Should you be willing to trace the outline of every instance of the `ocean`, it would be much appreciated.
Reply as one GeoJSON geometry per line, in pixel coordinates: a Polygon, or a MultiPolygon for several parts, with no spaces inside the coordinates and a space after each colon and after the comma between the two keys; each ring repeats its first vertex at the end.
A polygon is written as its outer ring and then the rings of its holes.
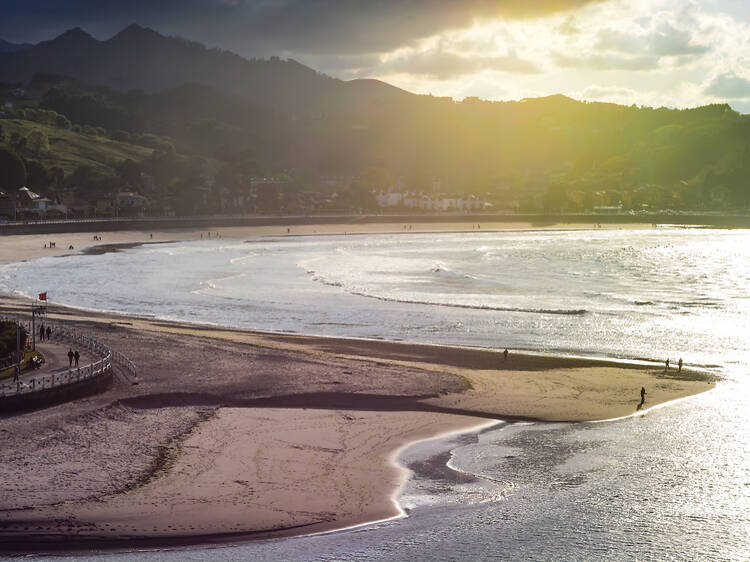
{"type": "Polygon", "coordinates": [[[326,535],[172,551],[125,553],[109,557],[144,560],[272,560],[309,559],[332,560],[429,559],[452,560],[742,560],[750,557],[750,231],[662,227],[640,230],[539,231],[219,239],[146,245],[101,255],[53,257],[0,266],[0,290],[29,296],[46,290],[52,302],[83,308],[268,331],[449,344],[571,355],[663,362],[666,358],[709,370],[724,378],[713,391],[651,410],[641,417],[595,423],[497,424],[482,431],[415,444],[399,460],[414,473],[398,497],[409,516],[326,535]]]}

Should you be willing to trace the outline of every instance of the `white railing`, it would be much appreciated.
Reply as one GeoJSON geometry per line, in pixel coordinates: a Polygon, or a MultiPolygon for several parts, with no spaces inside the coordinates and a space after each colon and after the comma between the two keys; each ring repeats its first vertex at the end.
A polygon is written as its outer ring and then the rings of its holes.
{"type": "MultiPolygon", "coordinates": [[[[109,346],[85,334],[45,320],[45,327],[51,328],[51,339],[60,342],[66,342],[89,350],[92,354],[97,355],[100,359],[90,364],[79,367],[71,367],[66,371],[10,383],[0,384],[0,398],[27,394],[74,383],[96,377],[111,370],[113,361],[124,368],[133,382],[137,382],[137,372],[136,365],[130,360],[119,352],[113,352],[109,346]]],[[[31,338],[31,328],[29,322],[13,317],[0,317],[0,320],[13,322],[24,327],[31,338]]]]}

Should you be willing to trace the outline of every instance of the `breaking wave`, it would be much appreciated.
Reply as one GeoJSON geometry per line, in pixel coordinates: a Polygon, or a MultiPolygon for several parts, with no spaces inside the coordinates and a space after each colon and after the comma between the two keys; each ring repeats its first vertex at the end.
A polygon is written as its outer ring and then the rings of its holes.
{"type": "Polygon", "coordinates": [[[312,281],[333,287],[340,288],[352,295],[359,296],[389,302],[464,309],[522,313],[537,314],[580,316],[590,313],[587,309],[558,309],[514,307],[486,304],[476,304],[449,302],[426,299],[390,296],[375,294],[364,289],[347,286],[340,281],[333,281],[313,270],[307,269],[307,273],[312,281]]]}

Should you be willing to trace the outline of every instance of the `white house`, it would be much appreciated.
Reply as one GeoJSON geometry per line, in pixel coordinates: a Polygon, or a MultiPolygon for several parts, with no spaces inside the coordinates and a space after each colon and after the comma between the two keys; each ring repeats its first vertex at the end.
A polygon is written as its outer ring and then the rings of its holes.
{"type": "Polygon", "coordinates": [[[67,215],[68,210],[66,206],[58,202],[42,196],[32,191],[27,187],[23,187],[18,190],[16,212],[21,213],[36,215],[43,218],[50,214],[54,214],[67,215]]]}
{"type": "Polygon", "coordinates": [[[401,204],[404,197],[404,193],[395,192],[387,191],[389,192],[381,191],[377,193],[376,192],[375,197],[377,202],[380,207],[393,207],[397,206],[401,204]]]}

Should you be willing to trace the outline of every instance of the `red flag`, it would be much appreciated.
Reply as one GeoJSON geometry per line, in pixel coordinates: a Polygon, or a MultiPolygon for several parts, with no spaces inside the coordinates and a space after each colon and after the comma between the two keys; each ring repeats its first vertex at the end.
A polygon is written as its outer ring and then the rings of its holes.
{"type": "Polygon", "coordinates": [[[39,293],[38,298],[40,300],[46,301],[47,299],[47,293],[45,292],[41,293],[39,293]]]}

